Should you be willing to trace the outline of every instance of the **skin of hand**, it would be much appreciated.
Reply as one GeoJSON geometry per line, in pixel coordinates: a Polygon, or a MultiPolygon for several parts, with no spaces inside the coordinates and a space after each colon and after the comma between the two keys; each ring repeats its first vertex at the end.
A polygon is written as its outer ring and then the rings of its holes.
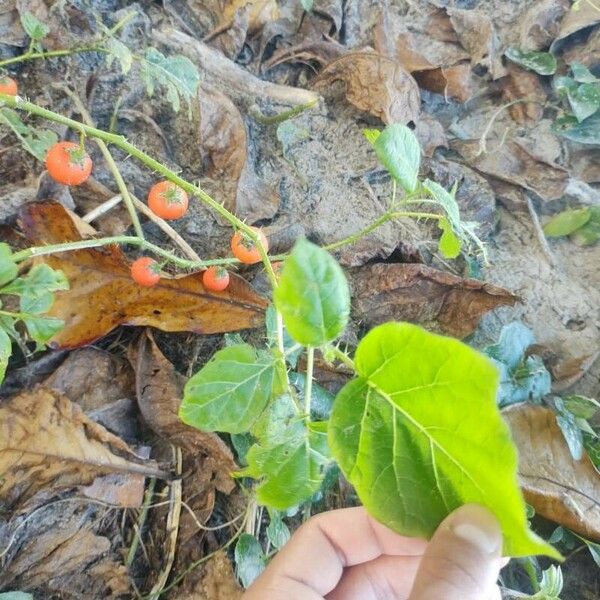
{"type": "Polygon", "coordinates": [[[302,525],[243,596],[243,600],[500,600],[501,596],[496,581],[504,562],[501,558],[502,536],[498,522],[488,510],[478,505],[465,505],[448,516],[441,524],[430,541],[400,536],[371,518],[362,507],[337,510],[317,515],[302,525]]]}

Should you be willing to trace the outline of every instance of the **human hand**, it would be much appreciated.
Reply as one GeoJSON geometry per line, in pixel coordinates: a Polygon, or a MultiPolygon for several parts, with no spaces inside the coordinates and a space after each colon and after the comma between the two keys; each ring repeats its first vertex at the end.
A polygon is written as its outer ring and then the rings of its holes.
{"type": "Polygon", "coordinates": [[[503,562],[501,558],[502,536],[498,523],[488,510],[476,505],[466,505],[456,510],[444,520],[430,541],[400,536],[372,519],[362,507],[337,510],[315,516],[297,530],[289,541],[244,595],[242,600],[376,600],[501,600],[496,581],[503,562]]]}

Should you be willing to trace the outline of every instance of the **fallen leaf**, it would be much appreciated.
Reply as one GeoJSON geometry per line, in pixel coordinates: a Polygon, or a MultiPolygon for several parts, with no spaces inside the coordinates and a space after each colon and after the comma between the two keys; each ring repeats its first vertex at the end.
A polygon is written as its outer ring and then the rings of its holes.
{"type": "Polygon", "coordinates": [[[206,167],[208,176],[212,178],[218,188],[220,198],[224,198],[226,208],[250,223],[273,217],[279,208],[279,195],[259,180],[249,164],[247,150],[248,141],[245,125],[237,108],[223,93],[207,88],[199,91],[200,111],[200,148],[206,167]]]}
{"type": "Polygon", "coordinates": [[[436,119],[429,114],[423,113],[417,122],[414,133],[418,140],[425,157],[432,157],[436,148],[441,147],[448,148],[448,142],[443,125],[436,119]]]}
{"type": "Polygon", "coordinates": [[[600,182],[600,150],[594,149],[570,152],[570,171],[576,177],[588,183],[596,183],[600,182]]]}
{"type": "Polygon", "coordinates": [[[530,7],[520,20],[519,33],[519,48],[526,51],[539,51],[547,49],[559,33],[560,24],[562,18],[570,7],[568,0],[542,0],[541,2],[537,2],[530,7]]]}
{"type": "Polygon", "coordinates": [[[499,49],[499,43],[492,20],[484,11],[453,8],[448,8],[447,12],[461,44],[470,54],[472,63],[487,68],[492,78],[497,79],[505,74],[499,49]]]}
{"type": "Polygon", "coordinates": [[[446,98],[452,98],[461,102],[466,102],[473,96],[472,75],[470,64],[459,64],[452,66],[426,70],[412,73],[420,87],[441,94],[446,98]]]}
{"type": "Polygon", "coordinates": [[[523,144],[516,140],[507,140],[492,152],[480,154],[480,145],[479,140],[457,140],[452,143],[452,147],[475,169],[487,175],[491,175],[509,183],[516,184],[526,189],[534,192],[544,200],[555,200],[562,196],[566,188],[569,178],[568,172],[558,165],[544,161],[525,148],[523,144]]]}
{"type": "Polygon", "coordinates": [[[271,57],[263,63],[263,68],[267,70],[284,63],[296,63],[294,62],[307,63],[314,62],[323,67],[328,64],[346,54],[349,51],[343,46],[334,40],[330,39],[303,42],[289,47],[284,47],[275,51],[271,57]]]}
{"type": "Polygon", "coordinates": [[[344,15],[343,0],[314,0],[312,9],[312,13],[321,17],[327,18],[332,24],[332,30],[328,33],[331,36],[340,31],[342,27],[344,15]]]}
{"type": "Polygon", "coordinates": [[[66,396],[81,407],[84,412],[92,411],[112,402],[125,398],[133,398],[135,393],[135,386],[134,375],[128,363],[112,354],[96,348],[90,347],[73,351],[56,370],[44,381],[44,386],[66,396]]]}
{"type": "Polygon", "coordinates": [[[0,498],[6,507],[13,508],[31,497],[40,489],[71,487],[90,483],[99,475],[116,472],[135,473],[153,477],[166,477],[152,462],[145,462],[138,458],[124,442],[87,417],[80,408],[65,397],[40,386],[0,404],[0,471],[3,475],[0,485],[0,498]]]}
{"type": "MultiPolygon", "coordinates": [[[[81,250],[43,257],[44,262],[64,272],[70,284],[70,290],[58,294],[49,315],[62,319],[66,325],[52,340],[51,345],[56,348],[71,348],[90,343],[106,334],[119,325],[153,326],[166,331],[192,331],[200,333],[215,333],[257,327],[262,323],[266,301],[256,294],[241,277],[231,273],[231,283],[227,291],[216,294],[205,292],[198,273],[172,278],[163,277],[159,284],[151,288],[143,288],[134,283],[130,276],[129,262],[118,246],[107,246],[102,248],[81,250]]],[[[21,212],[21,227],[32,243],[43,244],[57,243],[81,239],[72,220],[61,205],[51,203],[27,205],[21,212]]]]}
{"type": "Polygon", "coordinates": [[[552,375],[552,391],[555,393],[560,393],[570,388],[582,378],[590,369],[600,355],[600,350],[593,353],[565,360],[561,360],[556,358],[550,363],[549,368],[552,375]]]}
{"type": "Polygon", "coordinates": [[[173,366],[159,350],[150,332],[146,331],[135,345],[130,347],[129,358],[135,371],[138,406],[146,423],[157,435],[186,450],[194,455],[203,454],[211,457],[216,467],[219,489],[227,494],[235,487],[229,474],[237,468],[230,449],[220,437],[214,433],[204,432],[184,424],[178,416],[179,407],[183,396],[183,387],[187,379],[177,372],[173,366]]]}
{"type": "Polygon", "coordinates": [[[526,501],[533,506],[537,513],[570,529],[586,538],[596,540],[600,540],[600,475],[586,454],[579,462],[573,459],[563,435],[556,421],[556,414],[549,408],[527,404],[517,404],[503,410],[502,414],[509,425],[519,454],[519,479],[526,501]]]}
{"type": "Polygon", "coordinates": [[[363,267],[354,272],[351,279],[354,292],[353,303],[356,317],[370,327],[392,320],[407,321],[420,324],[431,329],[462,338],[473,332],[483,314],[500,306],[511,306],[520,301],[519,297],[502,288],[476,280],[464,278],[437,270],[422,264],[383,263],[363,267]]]}
{"type": "Polygon", "coordinates": [[[544,109],[543,105],[546,100],[546,93],[539,78],[535,73],[526,70],[512,63],[508,63],[507,68],[508,74],[506,78],[506,82],[503,86],[503,100],[507,103],[520,99],[530,99],[535,102],[518,102],[509,107],[509,111],[513,119],[519,123],[537,122],[542,118],[544,109]]]}
{"type": "MultiPolygon", "coordinates": [[[[120,557],[111,548],[111,541],[104,535],[100,535],[94,531],[100,529],[99,522],[111,520],[98,518],[109,514],[107,509],[82,510],[81,502],[63,503],[50,503],[27,516],[27,526],[18,530],[18,543],[13,551],[4,556],[2,569],[0,573],[0,589],[12,588],[36,590],[36,596],[41,598],[62,597],[99,598],[114,599],[130,595],[132,590],[127,567],[121,563],[120,557]]],[[[17,524],[9,528],[15,533],[17,524]]],[[[15,521],[25,523],[16,516],[15,521]]],[[[104,525],[102,532],[108,534],[104,525]]],[[[118,529],[114,533],[115,537],[119,535],[118,529]]]]}
{"type": "Polygon", "coordinates": [[[241,9],[248,8],[248,32],[254,33],[263,27],[266,23],[276,20],[279,16],[279,9],[276,0],[227,0],[223,8],[223,18],[224,22],[232,22],[237,12],[241,9]]]}
{"type": "Polygon", "coordinates": [[[252,9],[251,5],[248,4],[236,10],[231,19],[226,25],[221,25],[217,26],[215,35],[210,34],[204,40],[209,45],[223,53],[229,59],[234,60],[238,57],[244,46],[250,26],[250,17],[252,9]]]}
{"type": "Polygon", "coordinates": [[[330,63],[312,82],[313,87],[321,90],[340,80],[346,84],[346,99],[357,108],[379,118],[385,123],[406,123],[417,120],[420,112],[420,94],[417,84],[411,75],[394,60],[372,52],[352,52],[330,63]]]}
{"type": "Polygon", "coordinates": [[[579,63],[592,68],[598,63],[598,56],[600,56],[600,28],[594,28],[587,37],[582,40],[575,38],[572,44],[569,44],[569,47],[565,49],[562,56],[565,62],[570,65],[574,63],[579,63]]]}
{"type": "Polygon", "coordinates": [[[600,22],[600,12],[593,2],[588,2],[585,0],[580,3],[578,10],[567,10],[560,24],[560,28],[557,36],[550,46],[551,53],[557,53],[561,51],[572,35],[582,30],[592,26],[600,22]]]}

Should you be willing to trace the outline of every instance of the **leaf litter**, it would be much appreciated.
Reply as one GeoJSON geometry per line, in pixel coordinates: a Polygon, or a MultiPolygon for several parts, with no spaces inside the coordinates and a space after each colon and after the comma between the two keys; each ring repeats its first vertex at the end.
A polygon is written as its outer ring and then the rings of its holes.
{"type": "MultiPolygon", "coordinates": [[[[352,268],[357,290],[354,330],[398,315],[488,345],[504,323],[521,317],[550,352],[543,354],[554,377],[554,389],[598,397],[598,326],[593,316],[598,305],[597,246],[577,247],[567,237],[549,241],[545,249],[530,212],[539,213],[540,227],[563,209],[573,208],[573,180],[596,184],[594,149],[554,135],[547,126],[558,104],[548,78],[502,59],[508,48],[540,52],[551,49],[560,66],[579,62],[592,67],[599,37],[598,16],[584,0],[576,12],[563,0],[406,3],[383,11],[368,0],[343,7],[341,2],[320,1],[306,14],[297,0],[215,1],[171,0],[143,15],[153,30],[144,44],[142,26],[122,39],[139,49],[156,44],[163,55],[182,53],[199,65],[202,77],[200,97],[191,99],[192,126],[184,110],[174,119],[157,93],[148,101],[134,83],[122,102],[148,118],[117,118],[117,126],[148,152],[178,164],[186,178],[199,181],[247,221],[265,223],[278,250],[286,251],[300,232],[324,245],[369,225],[387,207],[389,183],[360,131],[394,121],[413,123],[428,158],[423,161],[423,174],[449,188],[458,183],[457,199],[463,216],[478,224],[478,233],[488,241],[491,264],[483,267],[480,260],[446,264],[435,255],[428,230],[408,222],[389,223],[337,255],[352,268]],[[318,101],[285,126],[303,134],[286,136],[284,149],[276,127],[255,122],[249,105],[268,115],[318,101]]],[[[227,476],[236,465],[230,447],[219,437],[186,428],[176,417],[184,373],[190,366],[161,338],[160,350],[149,331],[142,331],[127,352],[135,376],[123,358],[133,333],[123,340],[120,327],[98,348],[77,349],[61,365],[40,363],[40,374],[23,370],[0,409],[40,394],[78,414],[129,448],[150,444],[152,460],[173,470],[173,446],[182,449],[182,497],[195,516],[182,505],[172,580],[234,536],[235,524],[213,532],[200,528],[208,523],[222,525],[245,511],[244,501],[227,476]],[[57,370],[38,389],[23,383],[44,380],[48,370],[57,370]]],[[[131,594],[131,581],[150,590],[167,568],[164,549],[173,547],[165,529],[174,512],[174,483],[158,479],[150,503],[165,503],[150,509],[143,540],[127,570],[124,564],[142,508],[122,512],[67,495],[81,495],[92,474],[78,479],[69,468],[28,495],[12,492],[26,510],[0,522],[2,546],[15,535],[0,580],[1,589],[23,589],[67,595],[84,589],[92,599],[131,594]],[[125,530],[116,525],[116,515],[127,514],[125,530]],[[52,508],[55,498],[69,500],[52,508]],[[65,574],[48,579],[46,572],[65,574]]],[[[588,463],[575,464],[553,414],[545,409],[518,405],[507,410],[526,414],[513,431],[527,466],[593,498],[599,486],[588,463]],[[548,443],[535,454],[528,449],[542,439],[548,443]]],[[[50,28],[49,49],[63,39],[87,41],[92,38],[95,19],[83,9],[52,7],[29,1],[15,3],[0,24],[3,39],[19,49],[25,42],[18,10],[41,15],[50,28]]],[[[591,537],[598,536],[580,497],[524,476],[523,488],[539,513],[591,537]]],[[[172,597],[239,598],[229,559],[221,552],[186,577],[172,597]]],[[[0,190],[9,206],[23,204],[38,187],[34,178],[42,171],[13,141],[0,156],[0,171],[11,183],[0,190]]],[[[90,295],[59,291],[61,317],[70,320],[68,306],[83,307],[86,327],[68,327],[69,337],[55,339],[58,346],[76,347],[126,322],[160,327],[156,319],[120,318],[98,326],[89,314],[90,295]]],[[[90,107],[95,116],[113,113],[113,80],[88,59],[76,57],[64,63],[74,83],[91,91],[90,107]]],[[[176,228],[202,256],[225,248],[229,231],[200,210],[176,228]]],[[[28,232],[41,240],[81,238],[67,212],[42,205],[24,210],[38,216],[28,232]]],[[[265,302],[240,279],[235,319],[241,328],[260,326],[265,302]]],[[[201,302],[199,318],[180,321],[178,331],[224,331],[227,324],[201,302]]],[[[53,80],[64,77],[64,66],[30,63],[29,97],[53,80]]],[[[40,198],[62,198],[83,215],[94,207],[93,190],[68,197],[58,188],[40,198]]],[[[124,174],[141,198],[149,177],[124,157],[118,158],[124,174]]],[[[56,258],[80,288],[89,281],[78,276],[84,254],[69,253],[56,258]]],[[[107,261],[117,273],[128,261],[119,250],[90,253],[92,265],[107,261]]],[[[324,364],[318,364],[317,379],[336,388],[345,377],[324,364]]],[[[126,231],[128,219],[114,218],[99,225],[115,234],[126,231]]],[[[160,321],[182,318],[176,311],[201,284],[192,281],[173,312],[160,321]]],[[[116,456],[134,464],[151,462],[115,450],[116,456]]],[[[183,285],[186,277],[174,281],[164,302],[173,305],[173,286],[183,285]]],[[[583,597],[584,573],[572,597],[583,597]]],[[[201,365],[210,355],[205,349],[197,358],[201,365]]],[[[14,222],[15,209],[6,209],[8,222],[14,222]]],[[[111,482],[94,476],[107,491],[111,482]]],[[[105,171],[97,178],[109,186],[105,171]]],[[[144,226],[162,240],[150,223],[144,226]]]]}

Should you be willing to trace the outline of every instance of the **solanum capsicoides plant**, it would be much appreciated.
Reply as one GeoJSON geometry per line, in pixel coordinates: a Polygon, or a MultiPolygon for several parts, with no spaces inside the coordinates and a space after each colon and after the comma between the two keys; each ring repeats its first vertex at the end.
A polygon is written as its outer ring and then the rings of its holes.
{"type": "MultiPolygon", "coordinates": [[[[542,554],[558,558],[559,553],[528,529],[525,506],[517,482],[517,455],[508,430],[497,408],[498,371],[489,359],[457,340],[434,334],[409,323],[390,322],[372,329],[359,343],[352,358],[334,345],[348,324],[351,298],[346,277],[333,255],[305,239],[299,239],[286,259],[273,294],[274,308],[294,346],[281,343],[259,349],[242,342],[221,350],[187,382],[179,416],[187,423],[204,430],[236,434],[249,432],[254,442],[246,456],[247,466],[235,475],[255,479],[254,491],[258,504],[283,511],[306,501],[320,488],[327,466],[336,462],[371,515],[394,530],[405,535],[429,537],[446,515],[462,504],[474,502],[488,507],[498,518],[504,534],[504,555],[511,556],[542,554]],[[315,419],[311,410],[313,370],[315,351],[352,369],[354,376],[337,394],[328,420],[315,419]],[[306,353],[306,375],[302,398],[289,382],[286,359],[300,346],[306,353]]],[[[365,133],[396,183],[402,187],[404,194],[389,212],[394,215],[410,204],[427,203],[442,209],[443,214],[433,213],[443,231],[439,249],[446,255],[457,255],[464,243],[480,243],[470,225],[463,225],[454,195],[432,181],[418,182],[420,149],[414,135],[405,126],[391,125],[382,133],[370,131],[365,133]]]]}

